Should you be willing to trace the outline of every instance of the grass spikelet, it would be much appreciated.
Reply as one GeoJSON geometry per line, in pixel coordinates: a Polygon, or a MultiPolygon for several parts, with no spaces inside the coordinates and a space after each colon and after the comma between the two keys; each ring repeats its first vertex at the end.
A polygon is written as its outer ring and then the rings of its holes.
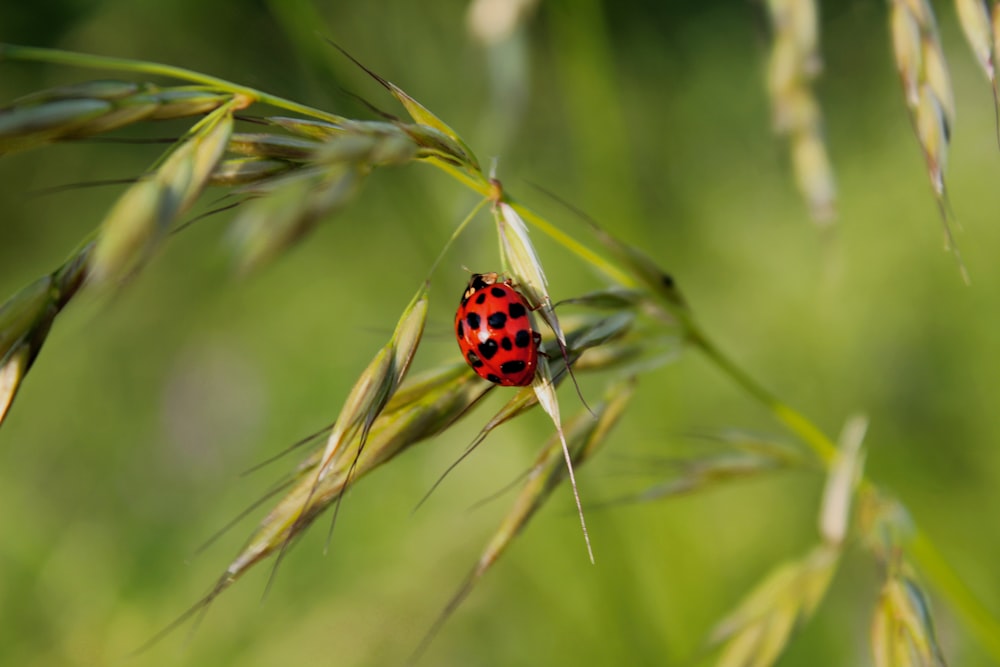
{"type": "Polygon", "coordinates": [[[234,106],[232,102],[215,111],[197,124],[163,161],[153,175],[138,182],[124,192],[103,221],[95,244],[89,278],[96,284],[120,283],[138,271],[165,236],[176,219],[191,207],[211,177],[223,155],[232,131],[234,106]]]}
{"type": "Polygon", "coordinates": [[[0,426],[3,423],[23,380],[40,352],[56,317],[75,295],[83,283],[88,267],[91,246],[87,245],[62,266],[50,275],[40,279],[16,293],[0,309],[0,426]]]}
{"type": "Polygon", "coordinates": [[[58,100],[34,106],[12,108],[0,111],[0,154],[29,149],[41,144],[55,140],[83,126],[92,120],[106,114],[113,109],[112,103],[104,100],[78,99],[58,100]]]}
{"type": "Polygon", "coordinates": [[[551,437],[531,468],[527,479],[511,509],[504,518],[475,565],[434,623],[412,656],[408,664],[412,664],[425,650],[445,622],[469,594],[477,582],[500,557],[558,485],[566,479],[574,465],[579,467],[592,458],[601,446],[627,406],[634,391],[636,381],[634,377],[615,383],[609,387],[602,402],[594,406],[593,414],[582,410],[567,425],[564,438],[562,432],[551,437]],[[563,460],[568,451],[573,465],[567,466],[563,460]]]}
{"type": "Polygon", "coordinates": [[[780,470],[808,465],[800,451],[782,443],[743,436],[728,435],[721,438],[721,443],[725,445],[726,451],[670,460],[666,464],[677,470],[676,474],[638,493],[602,504],[609,505],[656,501],[714,489],[724,483],[752,478],[780,470]]]}
{"type": "Polygon", "coordinates": [[[251,157],[279,159],[303,162],[309,160],[316,152],[321,143],[317,141],[270,133],[235,133],[231,135],[227,148],[228,152],[238,155],[251,157]]]}
{"type": "Polygon", "coordinates": [[[855,416],[846,423],[841,435],[837,455],[832,464],[824,492],[819,521],[820,533],[828,544],[839,546],[843,543],[847,532],[856,485],[861,478],[864,462],[862,446],[868,423],[865,416],[855,416]]]}
{"type": "Polygon", "coordinates": [[[149,120],[166,120],[193,117],[211,112],[221,107],[232,99],[232,95],[228,93],[218,92],[198,86],[179,87],[153,91],[149,93],[157,101],[157,106],[149,116],[149,120]]]}
{"type": "Polygon", "coordinates": [[[955,258],[964,281],[968,284],[969,278],[955,241],[947,205],[947,195],[944,175],[951,130],[955,121],[955,103],[949,74],[939,40],[936,20],[929,4],[924,0],[891,0],[890,27],[896,64],[903,86],[908,109],[927,164],[928,173],[943,223],[947,247],[955,258]]]}
{"type": "Polygon", "coordinates": [[[230,238],[237,267],[240,272],[248,272],[256,269],[282,252],[305,235],[326,215],[330,215],[350,201],[357,192],[364,178],[357,168],[341,164],[335,168],[308,167],[259,183],[250,185],[244,192],[261,196],[242,207],[230,226],[230,238]]]}
{"type": "Polygon", "coordinates": [[[955,7],[966,39],[978,63],[983,70],[995,92],[996,88],[996,80],[993,56],[994,44],[990,13],[986,0],[955,0],[955,7]]]}
{"type": "Polygon", "coordinates": [[[767,5],[773,30],[773,43],[768,69],[768,86],[773,112],[773,124],[776,134],[789,137],[793,169],[798,188],[808,204],[812,219],[818,223],[831,223],[836,216],[836,189],[823,135],[821,114],[810,86],[821,70],[821,62],[818,51],[818,12],[815,0],[768,0],[767,5]]]}
{"type": "Polygon", "coordinates": [[[160,120],[200,115],[213,111],[232,99],[232,95],[190,87],[161,89],[154,85],[112,80],[96,80],[39,91],[17,99],[8,107],[0,110],[0,154],[29,149],[48,142],[83,138],[108,132],[144,120],[160,120]]]}
{"type": "Polygon", "coordinates": [[[254,158],[232,158],[220,161],[208,180],[208,185],[223,186],[242,186],[270,181],[294,168],[294,164],[284,160],[278,160],[254,158]]]}
{"type": "Polygon", "coordinates": [[[828,589],[838,562],[839,550],[823,544],[816,547],[802,559],[783,564],[775,569],[745,597],[738,607],[717,626],[712,637],[713,643],[724,643],[717,667],[769,667],[778,659],[798,625],[812,615],[828,589]]]}
{"type": "Polygon", "coordinates": [[[482,381],[462,362],[428,372],[419,377],[410,379],[395,393],[371,427],[366,445],[361,448],[360,433],[356,432],[341,456],[334,459],[324,478],[316,485],[316,471],[324,451],[317,450],[308,455],[296,469],[294,484],[263,519],[209,593],[136,651],[146,650],[195,614],[205,609],[220,595],[256,564],[285,548],[315,521],[318,516],[341,496],[348,481],[353,485],[367,474],[412,446],[445,430],[477,403],[494,386],[482,381]]]}
{"type": "Polygon", "coordinates": [[[871,626],[871,644],[875,667],[945,667],[946,663],[937,641],[927,600],[921,588],[912,576],[896,571],[887,580],[881,591],[871,626]]]}
{"type": "Polygon", "coordinates": [[[293,162],[294,170],[272,179],[249,179],[240,192],[256,198],[243,207],[231,224],[230,236],[238,269],[244,272],[253,270],[278,255],[311,231],[322,218],[335,213],[354,198],[369,173],[376,167],[405,164],[419,155],[420,147],[404,130],[390,123],[377,122],[345,121],[341,124],[304,122],[276,117],[268,121],[310,139],[271,134],[239,134],[229,148],[234,153],[267,159],[274,158],[293,162]]]}
{"type": "Polygon", "coordinates": [[[334,47],[372,78],[392,94],[403,106],[414,121],[438,132],[447,137],[456,148],[452,155],[460,165],[474,172],[480,172],[479,161],[458,134],[438,117],[400,88],[368,68],[346,50],[330,40],[326,40],[334,47]]]}
{"type": "MultiPolygon", "coordinates": [[[[353,458],[347,467],[341,490],[345,489],[364,449],[371,428],[404,378],[421,339],[426,319],[429,286],[425,283],[404,311],[388,344],[381,348],[358,379],[345,400],[317,463],[312,487],[302,504],[297,523],[302,520],[316,491],[349,441],[357,441],[353,458]]],[[[289,532],[289,540],[297,531],[294,523],[289,532]]],[[[280,563],[280,554],[274,570],[280,563]]]]}
{"type": "Polygon", "coordinates": [[[369,429],[404,379],[422,336],[429,304],[428,285],[424,284],[404,311],[388,344],[379,351],[351,390],[339,414],[320,461],[317,482],[323,479],[335,457],[340,453],[347,440],[360,433],[359,451],[364,445],[369,429]]]}

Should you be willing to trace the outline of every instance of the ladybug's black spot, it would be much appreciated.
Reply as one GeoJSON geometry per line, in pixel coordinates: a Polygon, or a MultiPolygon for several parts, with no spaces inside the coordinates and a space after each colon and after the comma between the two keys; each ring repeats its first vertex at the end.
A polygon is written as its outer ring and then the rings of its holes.
{"type": "Polygon", "coordinates": [[[506,296],[506,292],[502,287],[493,286],[490,291],[493,296],[501,298],[506,296]]]}
{"type": "Polygon", "coordinates": [[[500,312],[496,312],[488,316],[487,321],[490,328],[497,329],[501,329],[505,326],[507,319],[507,314],[500,312]]]}
{"type": "Polygon", "coordinates": [[[483,366],[484,364],[475,352],[470,350],[467,354],[467,359],[470,365],[474,368],[478,368],[483,366]]]}
{"type": "Polygon", "coordinates": [[[513,361],[509,361],[501,364],[500,369],[504,374],[511,374],[518,373],[524,370],[527,364],[522,360],[515,360],[513,361]]]}
{"type": "Polygon", "coordinates": [[[511,351],[513,347],[512,343],[510,338],[504,337],[501,341],[500,345],[503,349],[507,351],[511,351]]]}
{"type": "Polygon", "coordinates": [[[489,339],[478,345],[478,350],[480,354],[484,359],[489,360],[493,358],[499,349],[496,341],[492,339],[489,339]]]}
{"type": "Polygon", "coordinates": [[[529,346],[532,338],[528,330],[524,329],[525,330],[518,331],[515,337],[514,342],[517,347],[521,348],[525,348],[529,346]]]}
{"type": "Polygon", "coordinates": [[[517,319],[526,315],[526,309],[523,304],[515,302],[510,304],[508,311],[511,319],[517,319]]]}
{"type": "Polygon", "coordinates": [[[477,297],[476,299],[476,303],[480,305],[484,303],[486,299],[486,295],[485,292],[480,292],[477,297]]]}
{"type": "Polygon", "coordinates": [[[459,320],[456,330],[457,336],[460,339],[464,337],[464,325],[463,321],[459,320]]]}
{"type": "Polygon", "coordinates": [[[473,312],[469,312],[466,317],[466,321],[468,325],[471,329],[475,330],[479,328],[481,323],[481,319],[479,314],[473,312]]]}
{"type": "Polygon", "coordinates": [[[491,373],[487,375],[485,379],[486,379],[490,382],[497,384],[501,384],[502,381],[501,378],[491,373]]]}

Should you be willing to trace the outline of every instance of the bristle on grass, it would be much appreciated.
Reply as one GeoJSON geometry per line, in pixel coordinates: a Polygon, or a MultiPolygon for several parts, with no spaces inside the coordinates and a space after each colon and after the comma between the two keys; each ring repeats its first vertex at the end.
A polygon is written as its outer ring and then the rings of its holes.
{"type": "Polygon", "coordinates": [[[412,665],[424,652],[447,620],[470,593],[475,585],[501,556],[559,484],[569,477],[574,466],[578,467],[589,461],[606,441],[609,433],[623,413],[634,393],[636,378],[631,377],[609,386],[601,403],[595,405],[593,413],[583,410],[567,423],[565,434],[561,431],[550,438],[536,460],[518,497],[470,572],[417,647],[407,664],[412,665]],[[566,465],[566,456],[570,461],[570,465],[566,465]]]}

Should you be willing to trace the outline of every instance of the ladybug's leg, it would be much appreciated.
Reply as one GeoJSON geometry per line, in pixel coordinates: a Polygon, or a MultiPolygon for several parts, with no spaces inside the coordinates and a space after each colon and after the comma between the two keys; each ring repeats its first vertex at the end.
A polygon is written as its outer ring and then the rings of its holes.
{"type": "Polygon", "coordinates": [[[540,349],[540,344],[542,340],[542,337],[540,333],[532,330],[532,339],[535,347],[536,347],[538,355],[542,356],[548,359],[551,358],[548,354],[540,349]]]}

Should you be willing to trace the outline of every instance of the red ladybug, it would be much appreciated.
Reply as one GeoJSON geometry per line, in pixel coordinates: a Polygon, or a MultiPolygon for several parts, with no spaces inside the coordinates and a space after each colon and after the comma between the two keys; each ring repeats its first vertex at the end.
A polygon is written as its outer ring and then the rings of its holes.
{"type": "Polygon", "coordinates": [[[454,320],[458,343],[465,359],[477,374],[489,381],[502,386],[525,386],[531,384],[536,372],[540,334],[532,330],[528,314],[529,308],[523,296],[516,291],[509,280],[500,281],[497,273],[473,274],[462,298],[454,320]]]}

